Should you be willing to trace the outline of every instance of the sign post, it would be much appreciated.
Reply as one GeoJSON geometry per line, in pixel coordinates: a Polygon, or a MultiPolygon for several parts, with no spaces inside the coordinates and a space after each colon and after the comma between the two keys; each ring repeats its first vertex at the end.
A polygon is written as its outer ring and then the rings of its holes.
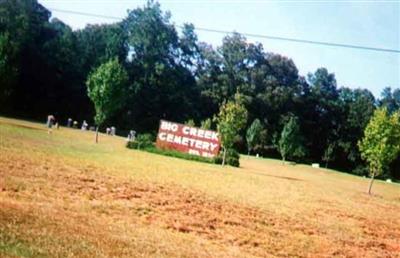
{"type": "Polygon", "coordinates": [[[211,158],[217,156],[219,152],[220,148],[220,140],[219,136],[217,132],[189,126],[177,123],[161,120],[159,130],[157,137],[156,144],[157,148],[164,149],[175,150],[184,153],[205,157],[211,158]]]}

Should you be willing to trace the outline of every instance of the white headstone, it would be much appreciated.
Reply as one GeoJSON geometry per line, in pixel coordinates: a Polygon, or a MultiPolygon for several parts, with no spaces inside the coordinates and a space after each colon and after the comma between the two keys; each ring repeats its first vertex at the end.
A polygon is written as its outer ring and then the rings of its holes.
{"type": "Polygon", "coordinates": [[[319,163],[313,163],[311,164],[313,168],[319,168],[320,167],[319,163]]]}

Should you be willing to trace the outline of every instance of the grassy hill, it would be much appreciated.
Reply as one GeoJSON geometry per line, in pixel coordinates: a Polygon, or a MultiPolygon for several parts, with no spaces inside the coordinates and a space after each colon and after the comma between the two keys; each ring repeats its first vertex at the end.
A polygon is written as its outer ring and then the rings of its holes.
{"type": "Polygon", "coordinates": [[[94,133],[62,128],[49,135],[43,125],[0,117],[0,257],[207,257],[400,257],[400,185],[377,181],[374,185],[372,197],[365,194],[369,180],[329,170],[317,169],[302,165],[283,165],[280,161],[245,157],[241,158],[241,168],[224,167],[172,158],[126,149],[124,138],[101,135],[99,144],[94,144],[94,133]]]}

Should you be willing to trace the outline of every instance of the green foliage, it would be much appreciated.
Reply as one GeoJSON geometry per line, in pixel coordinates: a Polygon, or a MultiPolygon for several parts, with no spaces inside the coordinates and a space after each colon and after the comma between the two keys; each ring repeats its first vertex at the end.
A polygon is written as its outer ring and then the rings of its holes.
{"type": "Polygon", "coordinates": [[[370,169],[370,174],[373,176],[379,176],[389,165],[394,159],[398,157],[400,150],[400,113],[398,112],[388,115],[388,112],[386,108],[376,109],[373,116],[365,129],[363,139],[358,143],[362,158],[367,161],[370,169]]]}
{"type": "MultiPolygon", "coordinates": [[[[89,25],[79,30],[73,30],[59,19],[52,17],[51,13],[36,0],[24,1],[0,0],[0,113],[10,116],[21,116],[33,119],[42,119],[51,113],[63,124],[70,117],[77,121],[88,120],[96,114],[88,94],[87,83],[89,74],[93,75],[100,66],[115,58],[126,70],[127,79],[122,101],[112,100],[118,110],[108,115],[106,119],[121,131],[137,130],[143,132],[155,132],[161,118],[176,121],[204,121],[202,127],[208,129],[212,128],[210,117],[218,116],[222,106],[235,101],[235,93],[241,92],[241,104],[245,106],[250,118],[259,118],[264,128],[256,145],[258,154],[272,158],[279,155],[273,145],[278,146],[283,126],[281,116],[292,114],[297,117],[308,150],[303,160],[314,162],[326,161],[333,168],[345,171],[360,171],[363,164],[357,143],[362,138],[364,130],[374,111],[376,105],[387,108],[389,115],[400,109],[400,89],[384,88],[380,99],[375,99],[372,93],[365,89],[338,88],[335,74],[325,68],[319,68],[306,78],[300,75],[295,63],[289,58],[276,53],[266,52],[261,44],[250,43],[244,36],[237,33],[227,35],[220,46],[216,47],[198,41],[193,24],[185,24],[178,33],[168,12],[163,12],[158,2],[150,1],[144,6],[129,11],[123,21],[111,24],[89,25]]],[[[236,149],[242,152],[246,152],[246,131],[242,128],[232,137],[236,149]]],[[[384,173],[399,178],[400,156],[384,173]]],[[[100,120],[105,120],[103,112],[96,112],[100,120]]],[[[232,146],[231,141],[225,140],[225,145],[232,146]]]]}
{"type": "Polygon", "coordinates": [[[50,88],[48,75],[46,73],[45,42],[51,39],[53,32],[49,24],[50,12],[36,1],[20,1],[2,0],[0,4],[0,100],[2,104],[0,108],[0,112],[6,110],[13,112],[16,110],[23,110],[25,116],[38,111],[41,107],[40,103],[43,99],[44,92],[47,93],[50,88]],[[31,82],[35,83],[34,87],[31,82]]]}
{"type": "Polygon", "coordinates": [[[145,131],[156,130],[160,118],[167,118],[173,121],[184,121],[190,118],[197,118],[196,110],[198,93],[195,83],[195,79],[191,71],[190,54],[194,49],[196,38],[190,32],[191,28],[186,26],[183,38],[180,40],[174,26],[170,21],[170,14],[162,12],[159,4],[150,0],[145,7],[129,11],[127,18],[123,22],[123,27],[127,35],[127,43],[131,49],[129,58],[132,60],[129,73],[134,80],[129,96],[129,104],[125,108],[128,115],[126,119],[145,131]]]}
{"type": "Polygon", "coordinates": [[[298,118],[291,116],[288,121],[283,128],[278,144],[278,147],[283,160],[285,161],[288,158],[299,157],[303,157],[305,154],[305,150],[303,146],[303,140],[300,132],[300,128],[298,122],[298,118]]]}
{"type": "Polygon", "coordinates": [[[196,66],[202,61],[201,55],[200,53],[200,49],[198,45],[198,38],[195,32],[195,28],[193,24],[184,24],[182,30],[182,35],[179,41],[179,46],[182,52],[180,59],[180,64],[186,68],[195,72],[196,72],[197,68],[196,66]]]}
{"type": "Polygon", "coordinates": [[[127,142],[127,143],[126,147],[132,149],[138,149],[152,153],[178,158],[189,160],[202,162],[209,163],[216,163],[214,159],[207,158],[180,152],[179,151],[164,149],[160,149],[154,146],[154,137],[150,134],[142,134],[137,137],[135,141],[131,142],[127,142]]]}
{"type": "Polygon", "coordinates": [[[324,167],[328,167],[328,163],[333,160],[334,156],[335,145],[333,144],[328,144],[328,147],[326,149],[322,158],[322,160],[326,162],[326,166],[324,167]]]}
{"type": "MultiPolygon", "coordinates": [[[[343,118],[340,122],[340,128],[337,132],[336,141],[332,142],[336,148],[336,152],[332,158],[340,162],[340,156],[337,154],[343,153],[350,165],[353,171],[363,171],[360,166],[362,163],[361,156],[357,144],[358,140],[362,138],[364,130],[375,110],[375,99],[371,92],[367,90],[357,89],[353,90],[348,88],[342,88],[339,93],[340,105],[341,109],[339,114],[342,114],[343,118]]],[[[359,172],[355,173],[359,175],[359,172]]]]}
{"type": "Polygon", "coordinates": [[[308,81],[309,79],[311,85],[313,85],[313,90],[316,95],[319,95],[324,97],[326,102],[327,101],[332,100],[336,98],[338,93],[336,89],[337,85],[336,79],[334,74],[327,72],[329,71],[325,68],[318,68],[314,74],[309,74],[308,77],[308,81]]]}
{"type": "Polygon", "coordinates": [[[263,130],[263,128],[259,119],[255,119],[247,130],[246,133],[246,138],[248,149],[248,154],[250,154],[250,152],[255,146],[260,141],[261,133],[263,130]]]}
{"type": "Polygon", "coordinates": [[[0,237],[0,256],[4,255],[14,257],[47,257],[48,255],[39,247],[26,242],[18,238],[18,236],[6,230],[1,232],[0,237]]]}
{"type": "Polygon", "coordinates": [[[347,110],[342,113],[339,92],[337,88],[337,83],[335,74],[331,73],[325,68],[319,68],[313,73],[308,74],[308,81],[310,84],[310,93],[307,100],[308,104],[303,112],[308,113],[308,117],[311,121],[303,124],[307,125],[302,128],[305,133],[305,137],[311,140],[312,147],[310,150],[313,157],[319,161],[324,155],[330,144],[338,141],[340,130],[345,118],[347,110]]]}
{"type": "Polygon", "coordinates": [[[107,119],[118,111],[124,103],[128,77],[126,72],[122,66],[119,63],[117,59],[113,59],[100,66],[90,74],[87,81],[88,95],[93,102],[96,110],[96,114],[94,119],[97,125],[101,124],[107,119]]]}
{"type": "Polygon", "coordinates": [[[368,176],[370,174],[369,171],[368,167],[363,165],[358,165],[352,172],[353,174],[361,176],[368,176]]]}
{"type": "Polygon", "coordinates": [[[140,134],[136,137],[135,141],[128,142],[127,145],[128,148],[137,149],[145,149],[149,148],[154,147],[154,143],[155,139],[153,135],[149,134],[140,134]]]}
{"type": "Polygon", "coordinates": [[[247,111],[245,107],[241,104],[240,99],[241,96],[237,93],[234,101],[229,101],[225,103],[221,106],[220,111],[217,117],[214,118],[217,123],[217,129],[220,135],[222,142],[222,146],[227,149],[231,149],[234,143],[235,138],[239,133],[241,129],[245,126],[247,119],[247,111]]]}
{"type": "Polygon", "coordinates": [[[212,128],[212,120],[209,118],[206,119],[202,121],[201,122],[201,126],[199,126],[203,129],[207,130],[211,130],[212,128]]]}
{"type": "MultiPolygon", "coordinates": [[[[135,142],[128,142],[126,147],[132,149],[137,149],[152,153],[158,154],[166,156],[195,161],[207,163],[218,164],[222,164],[223,158],[221,154],[214,158],[208,158],[195,155],[188,154],[173,150],[164,149],[160,149],[154,146],[154,143],[148,144],[144,144],[139,146],[139,144],[136,140],[135,142]]],[[[227,150],[226,160],[226,164],[231,165],[229,166],[239,167],[239,153],[233,149],[227,150]]]]}
{"type": "Polygon", "coordinates": [[[213,159],[202,157],[200,156],[183,153],[177,151],[171,150],[167,150],[159,149],[155,147],[149,147],[142,150],[153,153],[158,154],[159,154],[171,157],[179,158],[188,160],[201,162],[208,163],[215,163],[213,159]]]}
{"type": "Polygon", "coordinates": [[[191,127],[195,127],[196,125],[193,119],[188,119],[190,120],[187,120],[184,124],[191,127]]]}
{"type": "Polygon", "coordinates": [[[400,109],[400,89],[394,89],[396,90],[392,91],[391,87],[387,87],[385,88],[384,88],[381,95],[382,97],[378,104],[382,107],[388,108],[387,109],[389,113],[390,114],[400,109]]]}
{"type": "Polygon", "coordinates": [[[114,23],[116,24],[88,25],[83,29],[76,31],[75,34],[79,48],[80,59],[82,67],[82,69],[85,73],[89,73],[93,69],[110,60],[117,57],[120,63],[125,62],[128,52],[127,37],[126,32],[120,23],[114,23]]]}
{"type": "MultiPolygon", "coordinates": [[[[225,163],[228,165],[236,167],[239,167],[240,165],[239,159],[240,157],[239,153],[236,150],[232,149],[228,149],[226,152],[225,163]]],[[[223,152],[221,152],[218,156],[214,158],[214,163],[217,164],[222,164],[223,162],[224,157],[223,156],[223,152]]]]}
{"type": "Polygon", "coordinates": [[[221,106],[219,114],[215,119],[217,123],[217,127],[219,134],[221,138],[222,145],[224,149],[223,152],[223,158],[222,165],[225,165],[226,152],[232,148],[236,138],[240,131],[245,126],[247,119],[247,112],[246,108],[242,104],[241,94],[235,94],[235,101],[229,101],[221,106]]]}
{"type": "MultiPolygon", "coordinates": [[[[13,63],[13,59],[15,55],[13,44],[10,42],[10,38],[8,32],[0,34],[0,102],[4,103],[10,95],[11,95],[17,74],[17,69],[13,63]]],[[[4,104],[0,106],[0,110],[6,108],[4,104]]]]}

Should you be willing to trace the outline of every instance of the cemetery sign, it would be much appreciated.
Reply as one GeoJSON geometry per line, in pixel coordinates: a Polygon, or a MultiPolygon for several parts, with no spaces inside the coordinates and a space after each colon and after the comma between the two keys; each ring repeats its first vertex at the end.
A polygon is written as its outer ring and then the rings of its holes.
{"type": "Polygon", "coordinates": [[[217,132],[189,126],[177,123],[161,120],[160,123],[158,135],[157,134],[156,146],[161,149],[168,149],[199,156],[212,158],[218,155],[220,147],[220,140],[219,136],[217,132]]]}

